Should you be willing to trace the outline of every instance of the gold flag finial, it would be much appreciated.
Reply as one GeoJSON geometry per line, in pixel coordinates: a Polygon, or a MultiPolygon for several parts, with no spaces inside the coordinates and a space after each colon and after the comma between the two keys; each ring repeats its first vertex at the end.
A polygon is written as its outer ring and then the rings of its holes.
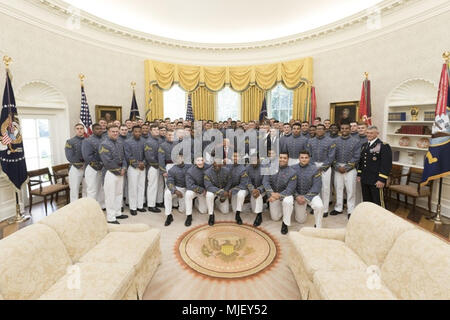
{"type": "Polygon", "coordinates": [[[4,56],[3,59],[3,61],[5,65],[6,69],[8,69],[10,64],[11,64],[12,60],[12,58],[8,56],[4,56]]]}
{"type": "Polygon", "coordinates": [[[368,79],[369,73],[368,72],[364,72],[364,75],[366,79],[368,79]]]}
{"type": "Polygon", "coordinates": [[[449,63],[450,59],[450,53],[449,51],[445,51],[447,52],[444,52],[442,56],[446,63],[449,63]]]}
{"type": "Polygon", "coordinates": [[[79,74],[79,78],[82,86],[84,85],[84,81],[85,77],[83,74],[79,74]]]}
{"type": "Polygon", "coordinates": [[[134,90],[136,85],[136,82],[132,81],[131,84],[132,89],[134,90]]]}

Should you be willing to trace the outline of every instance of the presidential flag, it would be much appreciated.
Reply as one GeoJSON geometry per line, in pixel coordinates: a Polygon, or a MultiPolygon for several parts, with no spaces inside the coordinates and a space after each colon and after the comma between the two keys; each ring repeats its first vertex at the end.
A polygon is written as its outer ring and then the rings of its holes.
{"type": "Polygon", "coordinates": [[[264,97],[261,108],[259,116],[259,122],[261,123],[265,120],[267,119],[268,115],[267,113],[266,98],[264,97]]]}
{"type": "Polygon", "coordinates": [[[191,94],[188,94],[188,96],[187,107],[185,120],[193,122],[194,120],[194,116],[192,106],[192,101],[191,94]]]}
{"type": "Polygon", "coordinates": [[[367,74],[366,77],[364,81],[363,80],[361,95],[360,103],[359,108],[359,115],[360,119],[366,123],[366,124],[371,125],[371,90],[370,81],[367,77],[367,74]]]}
{"type": "Polygon", "coordinates": [[[14,94],[10,78],[9,71],[7,68],[6,77],[6,81],[3,98],[2,109],[0,119],[1,132],[0,153],[0,159],[2,170],[8,177],[10,181],[14,184],[17,189],[20,189],[22,185],[27,179],[27,170],[19,121],[16,107],[14,94]]]}
{"type": "Polygon", "coordinates": [[[135,94],[135,90],[133,88],[133,93],[131,106],[130,115],[129,119],[133,121],[136,121],[138,117],[140,117],[139,111],[137,103],[135,94]]]}
{"type": "Polygon", "coordinates": [[[85,129],[85,134],[84,134],[86,138],[92,135],[92,121],[91,116],[89,111],[89,107],[84,89],[83,83],[81,86],[81,102],[80,119],[80,123],[84,125],[85,129]]]}
{"type": "Polygon", "coordinates": [[[432,130],[432,137],[430,143],[429,150],[426,155],[424,161],[424,168],[421,186],[426,185],[429,181],[438,179],[450,175],[450,123],[449,119],[450,115],[450,100],[449,77],[449,67],[447,61],[443,66],[439,85],[436,109],[435,114],[435,121],[432,130]]]}

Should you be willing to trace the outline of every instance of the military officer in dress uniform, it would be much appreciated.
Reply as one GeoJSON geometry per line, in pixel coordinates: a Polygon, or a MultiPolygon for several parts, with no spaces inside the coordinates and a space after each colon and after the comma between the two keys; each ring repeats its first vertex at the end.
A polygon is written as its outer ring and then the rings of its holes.
{"type": "Polygon", "coordinates": [[[93,134],[88,138],[83,140],[82,145],[82,156],[85,161],[86,166],[85,173],[85,178],[87,189],[87,197],[91,198],[96,199],[103,209],[105,208],[104,191],[102,187],[102,172],[103,164],[99,155],[99,146],[103,139],[102,136],[103,133],[102,128],[98,123],[92,125],[93,134]]]}
{"type": "Polygon", "coordinates": [[[144,153],[146,161],[149,166],[147,177],[148,181],[147,192],[147,198],[148,210],[151,212],[158,213],[162,211],[156,206],[157,196],[158,198],[158,192],[162,192],[159,187],[159,180],[160,176],[159,171],[158,155],[159,145],[159,130],[157,125],[153,124],[150,128],[150,135],[145,142],[144,147],[144,153]]]}
{"type": "Polygon", "coordinates": [[[385,208],[383,190],[392,167],[392,151],[389,145],[382,142],[378,137],[379,132],[377,126],[370,126],[367,130],[367,135],[368,141],[362,147],[360,160],[358,166],[358,179],[361,183],[363,201],[368,201],[379,205],[385,208]]]}
{"type": "Polygon", "coordinates": [[[235,212],[235,219],[238,224],[242,224],[242,220],[240,216],[245,199],[247,195],[248,175],[246,168],[244,164],[238,164],[238,158],[239,156],[236,150],[233,155],[233,164],[228,165],[231,175],[231,187],[230,192],[232,211],[235,212]]]}
{"type": "Polygon", "coordinates": [[[330,137],[325,136],[325,126],[322,124],[318,124],[316,131],[316,136],[308,141],[306,150],[309,152],[311,159],[310,158],[311,163],[316,165],[320,169],[322,182],[321,197],[323,201],[324,209],[323,217],[327,217],[328,215],[331,188],[331,175],[332,171],[331,167],[335,158],[336,144],[330,137]]]}
{"type": "Polygon", "coordinates": [[[187,189],[185,197],[186,216],[185,226],[190,226],[192,222],[192,212],[193,200],[197,198],[199,212],[203,214],[207,212],[206,197],[206,190],[204,182],[204,177],[206,169],[205,163],[203,157],[198,157],[195,161],[195,165],[191,166],[186,173],[186,189],[187,189]]]}
{"type": "Polygon", "coordinates": [[[225,214],[229,212],[229,203],[231,184],[231,176],[230,169],[224,166],[224,159],[217,157],[214,160],[213,165],[205,171],[204,180],[205,186],[207,191],[206,196],[206,201],[208,210],[209,218],[208,225],[213,226],[215,221],[214,208],[216,196],[218,198],[216,203],[220,211],[225,214]]]}
{"type": "Polygon", "coordinates": [[[185,199],[184,199],[186,191],[186,175],[190,165],[184,163],[183,155],[181,153],[177,159],[175,165],[171,167],[168,171],[167,184],[167,189],[165,190],[164,199],[165,211],[166,217],[165,226],[169,226],[173,220],[172,209],[172,202],[173,198],[178,198],[178,211],[181,213],[185,213],[185,199]]]}
{"type": "Polygon", "coordinates": [[[126,173],[127,165],[125,158],[123,145],[119,140],[118,142],[119,129],[116,125],[111,125],[108,129],[108,137],[102,141],[99,147],[99,155],[103,163],[106,170],[104,181],[105,200],[107,219],[108,223],[120,224],[116,219],[124,219],[129,217],[121,214],[121,209],[123,193],[123,178],[126,173]]]}
{"type": "Polygon", "coordinates": [[[297,182],[294,194],[294,198],[295,220],[300,223],[305,223],[307,218],[306,211],[306,207],[308,203],[314,211],[315,223],[315,227],[320,228],[322,227],[322,219],[324,207],[323,203],[319,195],[322,187],[321,172],[321,167],[318,167],[314,164],[310,163],[310,155],[308,151],[305,150],[300,152],[299,159],[299,164],[292,166],[296,173],[297,177],[297,182]]]}
{"type": "Polygon", "coordinates": [[[65,150],[65,154],[67,159],[70,163],[69,176],[70,198],[70,202],[74,202],[79,198],[79,194],[80,184],[82,184],[82,196],[85,197],[86,195],[85,185],[85,181],[83,180],[85,165],[81,149],[84,138],[84,125],[79,123],[74,126],[76,135],[72,138],[66,141],[65,150]]]}
{"type": "Polygon", "coordinates": [[[283,140],[283,144],[281,147],[281,152],[288,153],[289,157],[289,165],[293,165],[298,163],[299,156],[299,152],[305,149],[308,140],[307,135],[301,133],[302,124],[298,123],[293,123],[292,130],[292,135],[284,139],[283,140]]]}
{"type": "MultiPolygon", "coordinates": [[[[362,146],[368,141],[367,138],[366,131],[367,133],[367,125],[365,122],[362,122],[358,123],[358,134],[355,138],[359,139],[359,148],[361,151],[362,146]]],[[[360,181],[357,180],[356,184],[355,201],[355,206],[362,202],[362,196],[361,185],[360,181]]]]}
{"type": "Polygon", "coordinates": [[[252,211],[257,214],[253,225],[256,227],[261,225],[262,221],[263,205],[263,197],[265,192],[263,184],[263,176],[261,173],[261,166],[259,157],[254,155],[251,157],[257,161],[250,162],[250,163],[246,168],[248,176],[248,181],[247,188],[251,195],[250,199],[252,211]]]}
{"type": "Polygon", "coordinates": [[[278,221],[282,216],[283,218],[281,233],[284,234],[288,234],[288,226],[290,226],[291,217],[293,210],[293,201],[294,203],[293,195],[295,191],[297,182],[297,177],[294,169],[288,166],[289,155],[286,153],[280,153],[279,158],[279,169],[277,173],[272,175],[264,175],[263,182],[264,188],[269,198],[268,200],[269,204],[271,217],[274,221],[278,221]]]}
{"type": "Polygon", "coordinates": [[[138,126],[134,126],[132,130],[132,137],[126,140],[124,146],[125,156],[128,166],[127,173],[128,187],[127,191],[128,195],[129,205],[131,215],[136,215],[137,211],[142,212],[146,212],[144,205],[146,169],[146,163],[144,153],[144,146],[145,142],[141,135],[142,129],[138,126]]]}

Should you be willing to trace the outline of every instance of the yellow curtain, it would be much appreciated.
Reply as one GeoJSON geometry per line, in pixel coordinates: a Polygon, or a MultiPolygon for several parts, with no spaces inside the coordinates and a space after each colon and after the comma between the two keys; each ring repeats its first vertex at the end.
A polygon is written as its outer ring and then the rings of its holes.
{"type": "MultiPolygon", "coordinates": [[[[174,83],[178,83],[185,90],[189,92],[193,92],[198,88],[204,86],[211,91],[216,92],[222,89],[225,85],[229,85],[236,91],[241,92],[245,91],[252,86],[256,86],[260,89],[264,90],[268,90],[272,88],[279,82],[283,82],[286,87],[296,91],[297,99],[297,104],[294,103],[294,114],[303,115],[307,98],[307,84],[312,82],[312,58],[307,58],[272,64],[245,66],[204,66],[180,65],[150,60],[145,61],[146,90],[153,93],[152,87],[156,86],[161,89],[169,90],[174,83]]],[[[152,109],[151,113],[152,117],[163,110],[162,105],[157,101],[147,99],[147,109],[152,109]],[[150,100],[154,102],[153,110],[150,106],[150,100]]]]}
{"type": "Polygon", "coordinates": [[[294,90],[293,105],[293,116],[292,114],[293,119],[301,121],[308,121],[309,119],[309,114],[310,110],[309,105],[309,91],[310,85],[306,84],[299,87],[294,90]]]}
{"type": "Polygon", "coordinates": [[[146,92],[146,99],[147,103],[146,110],[146,120],[151,121],[155,119],[164,119],[164,110],[163,91],[156,85],[151,85],[146,92]]]}
{"type": "Polygon", "coordinates": [[[216,93],[209,90],[206,87],[202,86],[196,89],[192,94],[192,106],[195,120],[211,120],[215,121],[215,117],[216,93]]]}
{"type": "Polygon", "coordinates": [[[252,120],[258,120],[261,107],[264,97],[265,91],[256,86],[251,86],[245,91],[241,93],[241,120],[245,122],[252,120]]]}

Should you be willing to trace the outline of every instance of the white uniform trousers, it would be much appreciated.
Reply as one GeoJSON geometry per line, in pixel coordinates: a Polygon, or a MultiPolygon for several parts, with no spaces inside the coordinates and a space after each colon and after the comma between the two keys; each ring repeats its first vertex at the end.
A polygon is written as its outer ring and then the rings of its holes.
{"type": "Polygon", "coordinates": [[[323,206],[324,212],[329,212],[329,206],[331,190],[331,180],[332,170],[333,169],[329,168],[327,170],[322,172],[322,177],[321,175],[322,181],[321,198],[323,201],[323,206]]]}
{"type": "Polygon", "coordinates": [[[233,213],[237,213],[235,212],[238,211],[242,212],[242,208],[245,201],[245,199],[247,195],[247,190],[239,190],[237,194],[233,194],[231,200],[231,204],[233,213]]]}
{"type": "Polygon", "coordinates": [[[121,215],[121,209],[123,194],[123,176],[115,175],[108,170],[105,175],[104,185],[105,195],[105,200],[107,220],[109,222],[116,221],[116,217],[121,215]]]}
{"type": "MultiPolygon", "coordinates": [[[[177,199],[179,197],[175,194],[172,194],[170,190],[166,189],[164,193],[164,198],[165,214],[168,215],[172,214],[172,201],[173,199],[177,199]]],[[[183,188],[175,186],[176,190],[180,191],[183,195],[183,198],[178,201],[179,205],[178,210],[180,213],[184,213],[186,210],[185,205],[185,201],[186,188],[183,188]]]]}
{"type": "MultiPolygon", "coordinates": [[[[185,196],[184,202],[185,202],[186,215],[192,215],[192,208],[193,200],[197,198],[197,208],[199,212],[203,214],[207,212],[206,197],[205,195],[201,194],[199,194],[191,190],[187,190],[185,196]]],[[[179,201],[179,205],[182,202],[184,201],[179,201]]]]}
{"type": "Polygon", "coordinates": [[[144,201],[145,187],[145,169],[143,170],[129,166],[127,171],[128,189],[127,191],[128,195],[129,206],[130,210],[135,210],[143,208],[144,201]]]}
{"type": "Polygon", "coordinates": [[[286,196],[282,201],[278,200],[269,203],[270,213],[272,220],[276,221],[280,220],[281,216],[283,218],[283,222],[288,226],[290,226],[291,222],[291,217],[293,210],[293,203],[294,201],[293,196],[286,196]]]}
{"type": "Polygon", "coordinates": [[[264,194],[260,194],[257,198],[255,198],[251,195],[250,194],[250,198],[251,208],[253,213],[262,213],[263,211],[263,198],[264,194]]]}
{"type": "Polygon", "coordinates": [[[85,187],[86,189],[85,181],[83,180],[84,172],[84,167],[77,169],[75,166],[71,165],[68,175],[70,191],[70,202],[73,202],[79,199],[80,184],[82,183],[82,193],[86,192],[85,187]]]}
{"type": "MultiPolygon", "coordinates": [[[[168,171],[176,164],[171,163],[170,164],[166,164],[166,171],[168,174],[168,171]]],[[[179,205],[178,202],[178,198],[176,197],[172,200],[172,204],[176,206],[179,205]]],[[[167,177],[164,177],[164,180],[165,190],[167,190],[167,177]]],[[[164,194],[164,200],[165,198],[165,192],[164,194]]],[[[160,201],[156,201],[159,203],[160,203],[160,201]]],[[[183,201],[184,203],[184,198],[183,201]]]]}
{"type": "Polygon", "coordinates": [[[102,186],[102,170],[97,171],[88,164],[85,171],[85,177],[87,189],[87,196],[96,200],[100,204],[102,208],[105,208],[105,204],[104,193],[102,186]]]}
{"type": "Polygon", "coordinates": [[[299,164],[299,159],[297,158],[298,159],[289,158],[288,162],[288,166],[290,166],[294,165],[299,164]]]}
{"type": "Polygon", "coordinates": [[[206,195],[206,201],[208,210],[208,214],[210,215],[214,214],[214,205],[216,205],[223,214],[229,213],[229,202],[228,198],[223,202],[221,202],[218,198],[215,202],[214,200],[216,196],[215,194],[211,192],[207,192],[206,195]]]}
{"type": "Polygon", "coordinates": [[[363,201],[362,196],[362,191],[361,182],[356,181],[355,188],[355,206],[356,206],[363,201]]]}
{"type": "Polygon", "coordinates": [[[355,206],[355,198],[356,178],[357,174],[356,169],[353,169],[343,174],[336,170],[335,173],[334,182],[336,193],[336,204],[334,210],[341,212],[343,211],[343,207],[344,185],[346,190],[347,196],[347,213],[350,214],[352,213],[355,206]]]}
{"type": "Polygon", "coordinates": [[[159,169],[153,168],[155,167],[150,167],[148,170],[147,178],[148,182],[147,191],[147,201],[148,207],[155,207],[157,198],[158,188],[160,178],[160,174],[159,169]]]}
{"type": "Polygon", "coordinates": [[[321,228],[322,226],[322,220],[323,216],[324,208],[323,202],[319,196],[314,196],[311,201],[306,200],[308,202],[303,205],[299,205],[295,199],[294,198],[295,220],[300,223],[305,223],[307,219],[306,207],[308,203],[314,211],[314,213],[315,223],[317,228],[321,228]]]}

